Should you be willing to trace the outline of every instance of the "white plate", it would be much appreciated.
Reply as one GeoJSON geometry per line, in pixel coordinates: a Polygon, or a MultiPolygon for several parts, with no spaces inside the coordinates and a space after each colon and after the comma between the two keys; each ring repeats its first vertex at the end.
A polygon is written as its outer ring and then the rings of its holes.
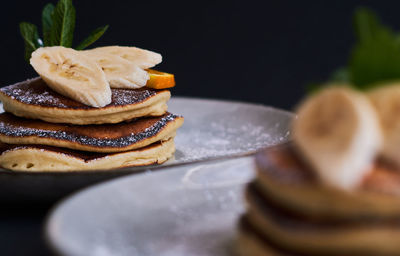
{"type": "Polygon", "coordinates": [[[200,163],[178,167],[172,167],[159,172],[139,174],[122,178],[95,186],[73,196],[61,203],[52,213],[48,219],[46,231],[51,246],[61,255],[88,256],[189,256],[223,256],[232,255],[237,219],[243,211],[242,194],[244,185],[253,177],[253,160],[250,156],[235,159],[214,161],[210,163],[200,163]]]}
{"type": "Polygon", "coordinates": [[[277,144],[288,140],[289,123],[293,115],[289,112],[261,105],[228,101],[224,101],[177,97],[172,97],[168,104],[170,112],[184,116],[185,121],[182,127],[178,130],[175,140],[177,149],[174,158],[161,165],[145,167],[138,167],[100,171],[92,171],[68,173],[46,172],[33,173],[27,172],[14,172],[0,169],[0,202],[25,200],[54,201],[67,194],[82,187],[119,176],[142,171],[162,168],[167,166],[228,157],[249,155],[261,148],[277,144]]]}

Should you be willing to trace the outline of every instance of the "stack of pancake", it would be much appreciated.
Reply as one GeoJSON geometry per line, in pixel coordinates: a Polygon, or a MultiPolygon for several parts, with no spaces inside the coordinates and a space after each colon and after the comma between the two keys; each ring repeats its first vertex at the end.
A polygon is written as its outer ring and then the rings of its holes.
{"type": "Polygon", "coordinates": [[[394,171],[394,167],[377,160],[368,175],[363,178],[361,185],[354,190],[348,191],[330,187],[319,181],[315,172],[304,163],[292,143],[271,148],[259,153],[256,157],[257,177],[246,189],[247,213],[240,219],[238,248],[240,255],[252,256],[271,255],[364,255],[400,255],[400,173],[394,171]]]}
{"type": "Polygon", "coordinates": [[[160,164],[172,157],[175,151],[174,138],[176,131],[183,123],[184,118],[167,112],[167,102],[170,98],[170,92],[166,90],[157,90],[144,87],[139,89],[112,89],[112,103],[102,108],[90,107],[59,94],[49,88],[41,78],[35,78],[27,81],[4,87],[0,91],[0,99],[6,112],[0,114],[0,166],[6,169],[28,171],[56,171],[95,170],[155,164],[160,164]]]}

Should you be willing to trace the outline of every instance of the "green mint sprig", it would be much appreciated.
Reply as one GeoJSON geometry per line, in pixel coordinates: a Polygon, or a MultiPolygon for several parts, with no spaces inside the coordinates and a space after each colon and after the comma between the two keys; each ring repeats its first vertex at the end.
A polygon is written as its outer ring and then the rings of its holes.
{"type": "MultiPolygon", "coordinates": [[[[36,25],[26,22],[21,22],[19,26],[20,27],[20,31],[25,43],[25,59],[29,62],[32,52],[41,47],[46,46],[62,46],[71,48],[73,44],[73,36],[75,28],[75,19],[76,21],[75,12],[76,12],[71,0],[60,0],[55,6],[50,3],[45,6],[42,11],[42,33],[43,41],[39,36],[38,30],[36,25]]],[[[100,38],[110,26],[106,25],[98,28],[91,32],[88,37],[76,46],[75,49],[80,50],[84,49],[92,44],[100,38]]]]}
{"type": "Polygon", "coordinates": [[[32,52],[36,49],[43,46],[43,42],[42,41],[39,37],[37,27],[33,24],[32,24],[25,22],[21,22],[19,26],[21,34],[24,40],[25,46],[25,59],[29,61],[32,52]]]}
{"type": "MultiPolygon", "coordinates": [[[[341,68],[335,71],[328,80],[327,83],[338,82],[346,83],[358,89],[364,90],[379,86],[386,82],[396,80],[400,80],[400,34],[394,32],[389,28],[382,24],[375,13],[369,9],[364,7],[356,9],[353,20],[354,31],[356,36],[356,42],[350,54],[347,66],[341,68]]],[[[314,91],[323,86],[323,84],[313,84],[308,87],[309,91],[314,91]]]]}
{"type": "Polygon", "coordinates": [[[381,83],[400,79],[400,45],[399,34],[397,34],[387,27],[381,24],[376,15],[368,9],[363,8],[357,10],[355,16],[355,30],[358,40],[352,51],[348,67],[348,71],[350,76],[350,82],[360,89],[368,89],[377,86],[381,83]]]}

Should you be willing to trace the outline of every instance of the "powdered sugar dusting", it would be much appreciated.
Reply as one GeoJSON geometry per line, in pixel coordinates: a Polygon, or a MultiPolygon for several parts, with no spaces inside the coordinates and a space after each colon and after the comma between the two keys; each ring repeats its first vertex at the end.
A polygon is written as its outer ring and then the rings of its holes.
{"type": "Polygon", "coordinates": [[[177,104],[170,104],[169,110],[181,114],[185,117],[185,122],[182,128],[180,128],[175,139],[177,151],[175,155],[175,161],[181,162],[188,162],[197,160],[222,157],[226,156],[250,154],[255,152],[260,149],[287,141],[289,138],[289,131],[288,127],[291,118],[291,114],[287,112],[281,112],[267,107],[248,104],[236,104],[215,101],[211,101],[204,105],[202,101],[188,100],[183,100],[177,104]]]}
{"type": "Polygon", "coordinates": [[[112,101],[111,105],[120,106],[136,103],[144,101],[144,100],[153,96],[157,94],[155,90],[141,89],[143,90],[134,89],[136,90],[128,89],[112,89],[112,101]]]}
{"type": "Polygon", "coordinates": [[[185,137],[181,134],[178,133],[178,137],[176,139],[177,149],[185,154],[185,158],[180,158],[180,161],[189,161],[207,158],[211,158],[246,153],[252,153],[262,148],[281,143],[287,140],[289,135],[289,132],[280,137],[271,136],[271,132],[264,127],[260,126],[255,126],[248,124],[238,127],[227,127],[220,123],[211,123],[212,130],[195,130],[190,133],[190,136],[185,137]]]}
{"type": "MultiPolygon", "coordinates": [[[[0,121],[0,134],[11,137],[24,137],[33,136],[39,138],[52,138],[58,140],[73,142],[86,146],[99,147],[118,148],[130,146],[147,138],[153,137],[158,133],[170,122],[176,119],[178,117],[173,114],[166,114],[153,124],[142,131],[137,133],[132,133],[128,136],[113,138],[101,138],[91,137],[75,133],[63,131],[46,129],[33,128],[20,125],[15,125],[9,122],[4,121],[0,121]]],[[[9,115],[5,113],[1,115],[9,115]]]]}
{"type": "MultiPolygon", "coordinates": [[[[82,104],[57,93],[47,86],[41,78],[35,78],[22,82],[1,88],[0,93],[15,100],[25,104],[66,109],[96,109],[96,108],[82,104]]],[[[105,107],[118,106],[122,106],[140,103],[156,95],[162,91],[146,88],[139,89],[111,89],[112,93],[112,100],[110,104],[105,107]]]]}
{"type": "MultiPolygon", "coordinates": [[[[5,87],[1,88],[1,91],[12,99],[23,103],[31,105],[52,106],[56,106],[62,108],[66,108],[69,106],[65,105],[57,93],[51,93],[50,89],[46,90],[37,90],[40,88],[33,86],[24,86],[24,83],[17,83],[19,84],[12,85],[5,87]]],[[[34,79],[25,81],[26,84],[37,84],[37,80],[34,79]]]]}

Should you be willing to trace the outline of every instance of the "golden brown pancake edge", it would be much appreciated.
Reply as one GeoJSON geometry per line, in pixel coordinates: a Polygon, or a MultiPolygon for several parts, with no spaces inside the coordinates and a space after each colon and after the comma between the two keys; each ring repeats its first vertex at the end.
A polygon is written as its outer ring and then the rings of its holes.
{"type": "Polygon", "coordinates": [[[99,153],[79,151],[49,146],[39,145],[12,145],[0,143],[0,165],[4,168],[14,171],[45,172],[50,171],[57,172],[105,170],[137,166],[144,166],[154,164],[160,164],[172,157],[175,151],[174,138],[171,138],[165,141],[159,141],[145,147],[128,151],[113,153],[99,153]]]}

